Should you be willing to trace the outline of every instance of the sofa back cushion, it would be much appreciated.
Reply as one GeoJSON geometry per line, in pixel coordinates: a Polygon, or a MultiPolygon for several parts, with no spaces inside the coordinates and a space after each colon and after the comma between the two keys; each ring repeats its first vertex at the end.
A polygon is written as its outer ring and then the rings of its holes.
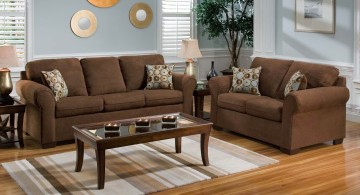
{"type": "Polygon", "coordinates": [[[251,67],[252,68],[260,67],[261,66],[262,68],[259,80],[259,90],[261,94],[261,95],[268,96],[274,98],[276,95],[278,91],[289,68],[293,62],[292,60],[284,60],[276,59],[264,58],[256,57],[253,61],[251,67]]]}
{"type": "Polygon", "coordinates": [[[127,90],[129,91],[141,89],[144,89],[146,85],[146,79],[147,81],[146,72],[146,66],[147,64],[152,65],[160,65],[164,64],[164,59],[162,55],[156,54],[154,55],[130,56],[125,56],[119,57],[120,64],[123,75],[127,90]]]}
{"type": "Polygon", "coordinates": [[[89,95],[99,95],[115,93],[124,92],[126,91],[126,87],[123,78],[121,70],[118,59],[114,57],[101,57],[99,58],[85,58],[80,61],[82,66],[87,88],[89,95]]]}
{"type": "Polygon", "coordinates": [[[88,94],[86,89],[85,80],[83,74],[82,68],[80,62],[77,58],[69,58],[65,59],[51,59],[39,60],[28,62],[25,68],[27,78],[38,83],[43,84],[41,77],[42,74],[41,71],[51,71],[55,69],[58,69],[63,77],[66,84],[68,88],[68,96],[87,96],[88,94]]]}
{"type": "Polygon", "coordinates": [[[336,68],[332,66],[320,64],[311,63],[295,61],[291,66],[288,71],[280,88],[277,95],[277,98],[282,99],[284,98],[284,91],[287,83],[291,77],[295,72],[299,71],[303,74],[304,74],[307,80],[307,89],[312,88],[320,87],[333,86],[337,80],[339,75],[339,70],[336,68]]]}

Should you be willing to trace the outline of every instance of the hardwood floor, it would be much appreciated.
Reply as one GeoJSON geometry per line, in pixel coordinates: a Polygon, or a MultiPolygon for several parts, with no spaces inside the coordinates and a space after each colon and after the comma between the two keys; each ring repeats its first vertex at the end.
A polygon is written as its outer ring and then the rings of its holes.
{"type": "MultiPolygon", "coordinates": [[[[309,147],[302,149],[298,155],[289,156],[280,152],[276,147],[227,131],[219,131],[213,130],[211,136],[251,150],[275,159],[280,160],[279,164],[273,165],[252,171],[228,176],[189,185],[157,193],[158,194],[262,194],[360,194],[360,124],[351,122],[347,122],[346,126],[347,130],[347,135],[344,144],[333,146],[330,142],[309,147]]],[[[14,146],[8,147],[0,147],[0,163],[38,156],[41,156],[75,150],[75,145],[71,144],[60,146],[50,149],[40,149],[40,145],[28,136],[25,136],[25,149],[20,149],[14,146]]],[[[11,178],[0,165],[0,184],[1,182],[0,194],[24,194],[21,189],[11,178]]],[[[209,97],[205,98],[205,110],[209,110],[209,97]]]]}

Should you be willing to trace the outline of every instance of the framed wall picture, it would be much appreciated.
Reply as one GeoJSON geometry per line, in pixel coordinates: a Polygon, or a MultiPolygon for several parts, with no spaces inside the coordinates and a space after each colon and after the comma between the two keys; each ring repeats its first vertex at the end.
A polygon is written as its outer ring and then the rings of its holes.
{"type": "Polygon", "coordinates": [[[335,0],[295,0],[295,31],[327,33],[334,34],[335,32],[336,15],[335,10],[335,0]]]}

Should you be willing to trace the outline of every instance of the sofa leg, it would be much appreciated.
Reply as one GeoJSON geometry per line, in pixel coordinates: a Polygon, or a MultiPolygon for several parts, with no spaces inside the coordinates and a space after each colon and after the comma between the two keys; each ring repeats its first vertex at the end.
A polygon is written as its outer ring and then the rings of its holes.
{"type": "Polygon", "coordinates": [[[343,138],[339,139],[333,140],[333,145],[336,145],[344,143],[343,142],[343,138]]]}
{"type": "Polygon", "coordinates": [[[55,142],[51,142],[53,143],[49,143],[43,144],[41,145],[42,149],[45,149],[57,147],[56,146],[57,143],[55,142]]]}
{"type": "Polygon", "coordinates": [[[294,149],[280,148],[280,151],[289,155],[293,155],[299,153],[300,149],[294,149]]]}

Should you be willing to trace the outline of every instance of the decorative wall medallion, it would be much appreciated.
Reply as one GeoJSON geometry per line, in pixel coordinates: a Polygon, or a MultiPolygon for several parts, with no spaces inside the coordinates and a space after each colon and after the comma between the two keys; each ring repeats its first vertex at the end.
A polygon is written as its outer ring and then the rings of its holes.
{"type": "Polygon", "coordinates": [[[114,6],[115,4],[119,2],[119,0],[88,0],[88,2],[89,2],[93,5],[97,7],[105,8],[114,6]]]}
{"type": "Polygon", "coordinates": [[[74,14],[71,20],[71,28],[74,33],[75,34],[80,37],[88,37],[90,36],[96,31],[97,27],[97,20],[95,15],[91,12],[87,10],[81,10],[74,14]]]}
{"type": "Polygon", "coordinates": [[[144,3],[137,3],[132,6],[132,7],[129,14],[129,17],[132,24],[134,26],[141,29],[146,28],[151,22],[153,17],[153,13],[151,7],[148,5],[144,3]]]}

